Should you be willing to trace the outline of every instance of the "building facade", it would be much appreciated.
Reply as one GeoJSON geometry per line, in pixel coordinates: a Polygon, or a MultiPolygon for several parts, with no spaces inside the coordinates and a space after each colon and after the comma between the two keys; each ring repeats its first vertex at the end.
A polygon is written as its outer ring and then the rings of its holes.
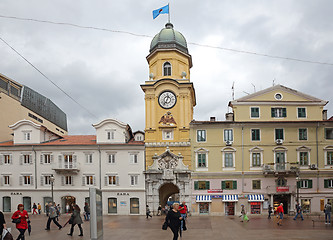
{"type": "Polygon", "coordinates": [[[215,117],[208,121],[191,121],[191,143],[193,172],[192,177],[192,210],[194,214],[233,215],[240,213],[240,205],[244,204],[248,213],[255,214],[267,213],[268,207],[272,206],[274,210],[282,202],[284,206],[285,213],[292,214],[297,200],[301,203],[304,213],[315,214],[322,212],[324,204],[329,200],[333,201],[333,123],[332,118],[327,121],[325,106],[327,102],[283,86],[278,85],[230,102],[231,112],[226,115],[226,121],[215,121],[215,117]]]}
{"type": "Polygon", "coordinates": [[[165,26],[153,39],[150,46],[150,52],[147,58],[149,66],[149,79],[141,87],[145,94],[145,134],[146,168],[145,172],[146,180],[146,192],[147,203],[151,208],[155,212],[160,204],[164,206],[168,200],[173,200],[190,202],[191,189],[190,188],[190,167],[191,163],[190,134],[190,122],[193,118],[193,108],[196,104],[195,92],[193,85],[190,81],[190,69],[192,66],[192,59],[188,51],[186,40],[182,34],[174,29],[172,23],[167,23],[165,26]]]}
{"type": "Polygon", "coordinates": [[[67,204],[75,203],[82,207],[89,199],[89,187],[97,188],[103,191],[103,213],[124,215],[135,214],[145,214],[145,184],[143,172],[144,168],[144,141],[136,141],[129,125],[112,119],[107,119],[97,124],[93,125],[96,130],[96,135],[63,136],[44,142],[45,127],[28,120],[22,120],[10,126],[14,133],[14,141],[0,143],[0,209],[4,212],[14,211],[19,203],[23,203],[29,213],[33,203],[40,203],[44,206],[53,200],[61,206],[63,213],[67,204]],[[24,136],[27,132],[31,135],[28,141],[24,136]]]}
{"type": "Polygon", "coordinates": [[[23,119],[26,119],[38,124],[45,126],[49,131],[58,136],[62,136],[67,134],[67,121],[66,114],[49,99],[30,88],[19,83],[1,74],[0,75],[0,112],[3,114],[0,114],[0,142],[6,141],[13,138],[11,137],[12,131],[7,127],[23,119]]]}

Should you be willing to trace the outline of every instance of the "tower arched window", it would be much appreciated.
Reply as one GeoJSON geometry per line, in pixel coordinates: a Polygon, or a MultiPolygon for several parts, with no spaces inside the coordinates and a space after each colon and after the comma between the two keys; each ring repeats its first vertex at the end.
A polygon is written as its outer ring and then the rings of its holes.
{"type": "Polygon", "coordinates": [[[171,63],[167,62],[166,61],[163,65],[163,75],[166,76],[171,76],[171,63]]]}

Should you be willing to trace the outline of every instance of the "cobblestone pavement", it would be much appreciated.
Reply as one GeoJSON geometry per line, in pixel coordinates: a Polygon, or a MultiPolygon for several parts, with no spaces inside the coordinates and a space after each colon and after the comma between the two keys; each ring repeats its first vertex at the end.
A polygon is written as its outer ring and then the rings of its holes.
{"type": "MultiPolygon", "coordinates": [[[[248,240],[257,239],[273,240],[290,239],[294,240],[299,239],[305,240],[309,239],[324,240],[333,239],[333,227],[322,222],[315,222],[314,228],[312,219],[323,221],[323,217],[305,217],[304,222],[299,219],[294,221],[291,216],[287,217],[284,221],[282,226],[278,226],[275,218],[269,220],[264,216],[251,216],[249,222],[240,222],[239,217],[202,216],[188,217],[187,225],[188,230],[183,233],[182,240],[194,240],[198,239],[209,240],[213,239],[248,240]]],[[[171,240],[173,236],[169,228],[166,232],[160,229],[164,221],[164,217],[155,216],[151,219],[146,219],[145,216],[105,216],[103,220],[104,222],[104,240],[115,240],[119,239],[124,240],[128,239],[149,240],[171,240]]],[[[31,215],[32,229],[31,237],[26,234],[26,240],[54,240],[58,239],[67,240],[85,240],[90,239],[89,223],[85,221],[83,225],[84,233],[84,237],[78,237],[79,231],[76,225],[73,237],[67,236],[69,232],[70,226],[68,225],[60,231],[52,222],[50,231],[44,231],[47,217],[43,215],[31,215]]],[[[18,235],[18,232],[10,221],[10,215],[6,214],[5,217],[9,227],[12,227],[12,232],[15,240],[18,235]]],[[[68,219],[70,215],[62,215],[59,220],[60,224],[64,224],[68,219]]]]}

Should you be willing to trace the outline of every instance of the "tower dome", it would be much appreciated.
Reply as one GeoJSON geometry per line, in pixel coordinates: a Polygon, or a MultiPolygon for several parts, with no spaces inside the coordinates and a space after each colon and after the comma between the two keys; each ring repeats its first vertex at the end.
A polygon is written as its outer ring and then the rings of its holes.
{"type": "Polygon", "coordinates": [[[171,23],[167,23],[163,29],[157,34],[154,37],[151,42],[150,49],[150,53],[157,49],[161,48],[162,49],[170,49],[175,48],[183,52],[188,53],[187,43],[185,37],[179,32],[173,29],[173,24],[171,23]]]}

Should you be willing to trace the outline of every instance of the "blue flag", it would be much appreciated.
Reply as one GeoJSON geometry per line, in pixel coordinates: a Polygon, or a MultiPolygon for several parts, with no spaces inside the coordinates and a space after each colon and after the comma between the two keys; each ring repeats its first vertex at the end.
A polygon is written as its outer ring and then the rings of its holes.
{"type": "Polygon", "coordinates": [[[169,4],[165,6],[153,11],[153,19],[154,19],[160,15],[161,14],[168,14],[169,12],[169,4]]]}

